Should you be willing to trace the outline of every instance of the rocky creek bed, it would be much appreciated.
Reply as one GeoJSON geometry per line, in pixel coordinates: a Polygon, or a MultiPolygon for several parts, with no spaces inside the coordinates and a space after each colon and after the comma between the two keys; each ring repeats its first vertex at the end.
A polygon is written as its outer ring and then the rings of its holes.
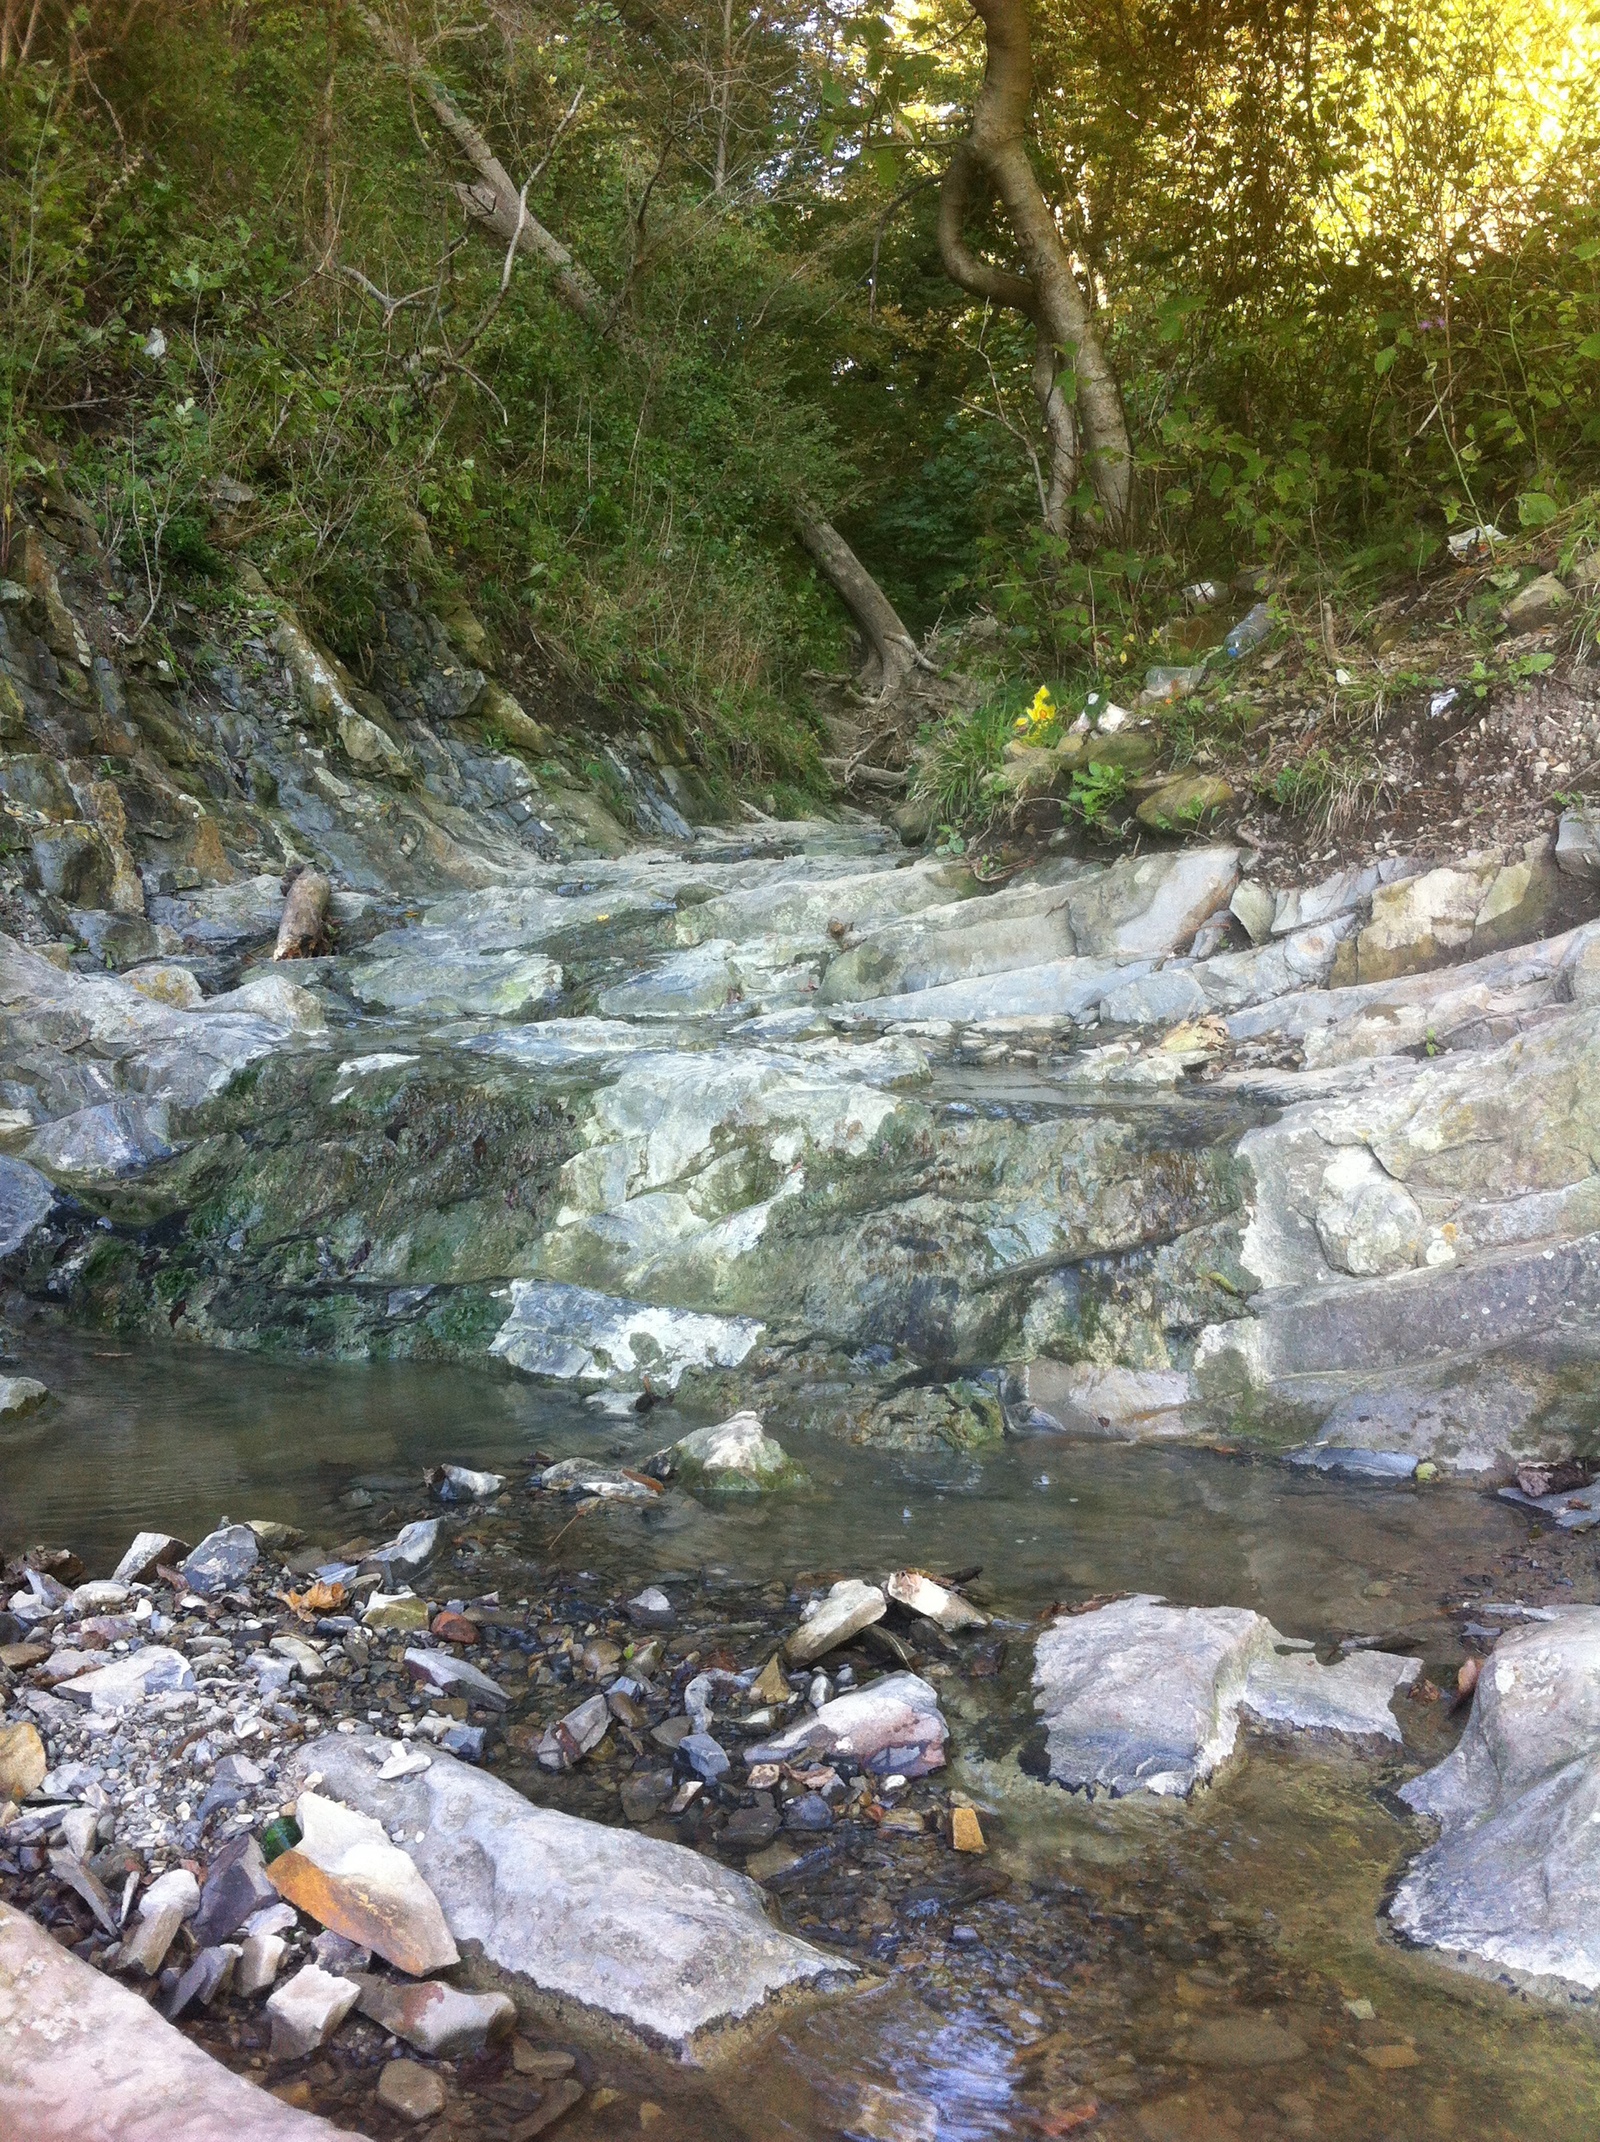
{"type": "MultiPolygon", "coordinates": [[[[1448,1972],[1378,1931],[1387,1888],[1427,1845],[1395,1788],[1492,1728],[1451,1703],[1464,1662],[1509,1657],[1600,1588],[1589,1540],[1468,1489],[1334,1480],[1243,1456],[1039,1442],[998,1461],[796,1445],[807,1480],[750,1494],[658,1455],[696,1433],[673,1407],[605,1424],[515,1395],[509,1424],[462,1372],[390,1370],[386,1415],[417,1405],[427,1472],[355,1478],[322,1451],[299,1372],[241,1366],[264,1442],[287,1396],[297,1432],[276,1446],[263,1488],[282,1516],[90,1555],[34,1548],[9,1564],[4,1757],[15,1804],[0,1836],[0,1895],[75,1958],[286,2108],[371,2134],[809,2136],[1392,2134],[1399,2108],[1420,2132],[1563,2134],[1600,2087],[1588,2025],[1448,1972]],[[1221,1767],[1186,1801],[1179,1781],[1107,1779],[1092,1798],[1058,1738],[1069,1681],[1080,1718],[1190,1746],[1221,1767]],[[319,1808],[377,1817],[398,1868],[342,1865],[319,1808]],[[353,1997],[324,2044],[292,2039],[269,2005],[305,1974],[332,2011],[353,1997]],[[1142,1566],[1221,1610],[1181,1611],[1107,1590],[1142,1566]],[[396,1997],[428,1983],[462,1987],[453,2041],[396,1997]],[[918,1578],[900,1555],[966,1539],[987,1561],[918,1578]],[[307,1846],[271,1861],[297,1811],[325,1872],[285,1877],[307,1846]],[[496,1445],[498,1473],[445,1469],[475,1439],[496,1445]],[[1326,1688],[1250,1693],[1263,1664],[1326,1688]],[[839,1539],[850,1566],[802,1566],[815,1538],[839,1539]],[[479,1440],[449,1424],[475,1404],[492,1424],[479,1440]],[[637,1853],[666,1858],[641,1890],[637,1853]]],[[[48,1365],[168,1418],[127,1456],[152,1516],[197,1506],[181,1457],[206,1386],[137,1347],[113,1363],[60,1339],[48,1365]]],[[[31,1957],[7,1983],[5,2088],[39,2091],[26,2046],[31,1957]]],[[[13,1468],[24,1510],[84,1453],[71,1430],[13,1468]]],[[[167,2084],[162,2054],[119,2132],[154,2132],[165,2088],[205,2111],[192,2075],[167,2084]]],[[[57,2007],[109,2030],[77,1983],[57,2007]]],[[[1535,1772],[1572,1753],[1532,1743],[1535,1772]]],[[[1581,1624],[1568,1678],[1589,1671],[1581,1624]]]]}
{"type": "Polygon", "coordinates": [[[5,1744],[6,2109],[71,2134],[84,2072],[52,2047],[159,2037],[150,2101],[116,2100],[121,2133],[208,2101],[183,2046],[279,2092],[270,2120],[328,2118],[364,2133],[825,2136],[1385,2134],[1568,2135],[1600,2105],[1593,2020],[1600,1637],[1594,1618],[1600,840],[1577,809],[1544,841],[1438,860],[1394,856],[1290,886],[1229,841],[1168,842],[1114,858],[1057,847],[988,863],[903,851],[876,825],[752,823],[600,859],[503,844],[445,883],[385,884],[372,823],[324,845],[338,949],[274,962],[284,882],[255,866],[163,888],[126,944],[0,940],[0,1248],[8,1287],[5,1744]],[[413,2014],[430,1984],[507,1998],[446,2051],[413,2014]],[[136,1525],[172,1535],[116,1575],[136,1525]]]}

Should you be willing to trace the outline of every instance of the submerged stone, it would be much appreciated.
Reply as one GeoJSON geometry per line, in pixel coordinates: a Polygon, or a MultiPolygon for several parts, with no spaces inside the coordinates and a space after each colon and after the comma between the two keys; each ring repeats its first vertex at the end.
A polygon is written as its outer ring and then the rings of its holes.
{"type": "Polygon", "coordinates": [[[1401,1738],[1388,1703],[1398,1687],[1420,1673],[1420,1661],[1367,1652],[1324,1668],[1249,1608],[1179,1608],[1151,1595],[1137,1595],[1079,1615],[1062,1615],[1038,1640],[1035,1651],[1035,1706],[1044,1720],[1049,1776],[1067,1789],[1184,1797],[1210,1778],[1236,1747],[1241,1711],[1251,1711],[1270,1725],[1360,1737],[1401,1738]]]}
{"type": "Polygon", "coordinates": [[[845,1754],[876,1775],[923,1776],[944,1765],[947,1730],[934,1687],[917,1675],[903,1671],[835,1697],[782,1732],[746,1751],[745,1763],[794,1763],[807,1756],[819,1759],[845,1754]]]}
{"type": "Polygon", "coordinates": [[[513,1281],[511,1312],[490,1346],[490,1353],[533,1375],[594,1384],[633,1382],[646,1374],[662,1391],[674,1391],[685,1368],[737,1367],[752,1350],[763,1327],[755,1321],[654,1306],[563,1283],[513,1281]]]}
{"type": "Polygon", "coordinates": [[[836,1583],[826,1595],[810,1604],[798,1629],[786,1640],[785,1653],[792,1665],[806,1665],[845,1642],[885,1615],[887,1603],[883,1590],[855,1579],[846,1579],[836,1583]]]}
{"type": "Polygon", "coordinates": [[[456,1942],[479,1945],[488,1965],[535,1990],[627,2025],[646,2041],[686,2055],[719,2028],[753,2016],[777,1994],[835,1986],[853,1967],[772,1925],[755,1884],[682,1847],[533,1806],[507,1784],[442,1755],[422,1775],[382,1784],[357,1735],[328,1735],[295,1757],[303,1771],[321,1770],[327,1789],[408,1839],[404,1848],[439,1899],[456,1942]]]}

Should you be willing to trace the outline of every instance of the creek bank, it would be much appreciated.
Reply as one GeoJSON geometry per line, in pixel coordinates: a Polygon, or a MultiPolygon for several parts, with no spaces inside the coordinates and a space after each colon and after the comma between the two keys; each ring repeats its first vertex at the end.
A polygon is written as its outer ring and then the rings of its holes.
{"type": "MultiPolygon", "coordinates": [[[[1593,910],[1597,886],[1544,856],[1343,872],[1314,887],[1264,889],[1220,842],[1113,860],[1036,859],[996,890],[947,857],[895,858],[877,828],[793,825],[592,862],[581,876],[529,860],[520,880],[422,903],[308,972],[321,1024],[240,988],[183,1007],[14,947],[4,958],[15,1018],[0,1049],[19,1123],[6,1185],[11,1277],[29,1299],[104,1325],[225,1346],[478,1362],[633,1404],[673,1395],[708,1414],[755,1408],[772,1427],[825,1426],[853,1443],[979,1451],[1023,1430],[1207,1439],[1244,1432],[1321,1465],[1409,1478],[1419,1465],[1505,1480],[1518,1462],[1584,1454],[1599,1204],[1590,1155],[1599,923],[1536,932],[1593,910]],[[510,1016],[482,995],[518,962],[550,984],[510,1016]],[[739,970],[685,995],[671,978],[724,953],[739,970]]],[[[265,954],[274,916],[228,889],[167,897],[168,911],[265,954]]]]}

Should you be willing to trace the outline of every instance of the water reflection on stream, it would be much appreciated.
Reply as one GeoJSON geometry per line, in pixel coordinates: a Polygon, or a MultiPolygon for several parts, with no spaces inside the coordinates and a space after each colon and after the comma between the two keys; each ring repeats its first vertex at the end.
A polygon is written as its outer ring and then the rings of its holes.
{"type": "MultiPolygon", "coordinates": [[[[1402,1705],[1411,1754],[1389,1762],[1258,1742],[1188,1809],[1087,1806],[1028,1779],[1014,1758],[1029,1721],[1026,1630],[1021,1629],[998,1679],[942,1683],[958,1759],[950,1778],[986,1808],[991,1847],[952,1906],[949,1884],[917,1891],[919,1843],[883,1881],[904,1937],[884,1986],[793,2018],[706,2078],[659,2074],[657,2142],[682,2136],[948,2142],[1081,2132],[1136,2142],[1217,2142],[1279,2135],[1387,2142],[1442,2136],[1560,2142],[1600,2129],[1600,2037],[1588,2021],[1535,2007],[1394,1947],[1376,1919],[1386,1884],[1416,1840],[1388,1789],[1454,1733],[1439,1709],[1402,1705]]],[[[1442,1667],[1457,1656],[1450,1587],[1527,1533],[1519,1518],[1476,1492],[1363,1489],[1216,1452],[1048,1442],[1015,1444],[991,1459],[906,1458],[786,1437],[816,1483],[811,1494],[717,1511],[675,1494],[661,1507],[593,1512],[553,1548],[565,1564],[633,1579],[715,1565],[735,1578],[983,1564],[986,1603],[1021,1625],[1055,1599],[1143,1588],[1193,1603],[1257,1606],[1287,1632],[1330,1647],[1348,1635],[1410,1642],[1442,1667]]],[[[520,1383],[445,1368],[312,1366],[43,1333],[29,1338],[27,1366],[57,1393],[51,1407],[0,1434],[0,1547],[70,1543],[100,1575],[141,1525],[196,1537],[222,1515],[283,1518],[332,1543],[352,1531],[351,1485],[414,1482],[423,1465],[449,1459],[516,1472],[531,1451],[644,1454],[693,1425],[668,1412],[616,1423],[520,1383]]],[[[540,1505],[523,1526],[528,1552],[540,1559],[565,1515],[540,1505]]],[[[613,2133],[603,2114],[579,2111],[560,2130],[574,2142],[613,2133]]],[[[837,1906],[870,1927],[884,1900],[852,1891],[837,1906]]]]}

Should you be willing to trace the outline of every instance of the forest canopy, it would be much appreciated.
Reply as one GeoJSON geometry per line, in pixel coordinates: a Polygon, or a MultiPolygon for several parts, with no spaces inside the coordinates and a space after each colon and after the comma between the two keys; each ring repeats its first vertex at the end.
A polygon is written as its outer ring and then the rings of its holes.
{"type": "Polygon", "coordinates": [[[807,672],[844,663],[850,622],[795,526],[805,510],[834,522],[913,632],[979,609],[996,615],[1019,674],[1105,660],[1183,580],[1257,563],[1344,583],[1424,571],[1460,526],[1533,527],[1588,508],[1600,457],[1600,17],[1564,0],[1051,0],[822,6],[725,0],[619,0],[614,6],[331,0],[0,0],[0,114],[7,255],[0,357],[0,509],[43,463],[59,464],[157,610],[183,584],[226,580],[232,551],[250,556],[343,651],[358,652],[386,574],[462,588],[607,688],[688,717],[728,760],[804,774],[815,758],[800,709],[807,672]],[[938,224],[1004,15],[1030,44],[1021,167],[1088,323],[1082,348],[1016,303],[1030,243],[981,158],[960,208],[979,292],[952,279],[938,224]],[[1052,421],[1082,430],[1094,344],[1126,420],[1130,509],[1109,516],[1093,455],[1053,461],[1052,421]],[[498,162],[516,195],[510,241],[487,213],[469,134],[498,162]]]}

